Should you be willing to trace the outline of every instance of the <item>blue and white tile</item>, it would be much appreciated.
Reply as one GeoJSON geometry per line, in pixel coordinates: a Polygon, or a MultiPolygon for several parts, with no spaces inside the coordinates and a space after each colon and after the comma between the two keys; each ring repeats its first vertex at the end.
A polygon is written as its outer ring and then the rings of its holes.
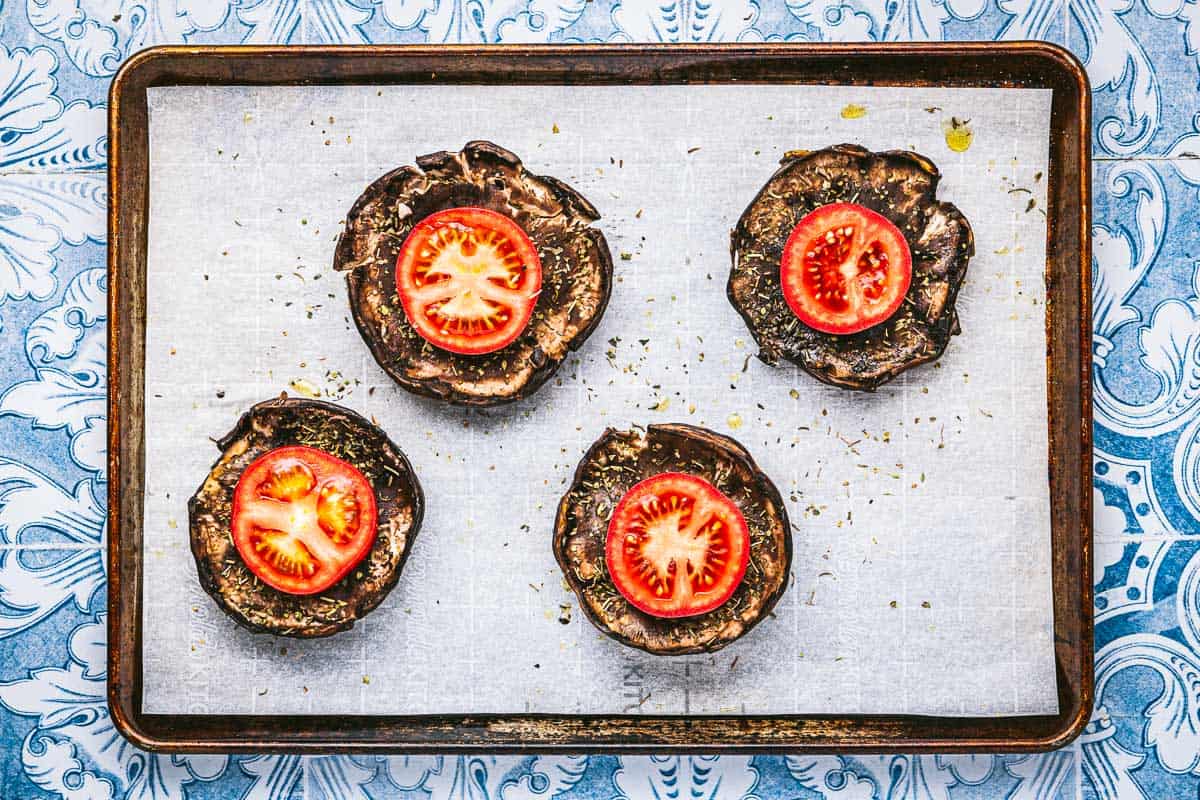
{"type": "Polygon", "coordinates": [[[80,172],[53,174],[21,173],[0,174],[0,212],[22,223],[11,229],[0,224],[0,274],[9,276],[8,291],[0,297],[0,332],[8,357],[0,361],[0,431],[10,434],[0,438],[0,458],[18,458],[20,465],[47,475],[62,486],[72,487],[85,477],[103,482],[106,393],[106,344],[107,286],[104,239],[107,193],[104,173],[80,172]],[[27,231],[46,231],[36,247],[26,245],[33,237],[27,231]],[[66,432],[65,447],[57,431],[66,432]]]}
{"type": "Polygon", "coordinates": [[[231,12],[231,7],[278,6],[297,5],[296,0],[262,0],[258,2],[232,3],[227,0],[45,0],[11,0],[4,7],[5,41],[34,40],[50,46],[96,87],[106,89],[106,80],[114,75],[123,60],[138,50],[158,44],[181,44],[215,32],[223,42],[232,43],[250,35],[239,24],[240,16],[231,12]]]}
{"type": "Polygon", "coordinates": [[[1190,161],[1099,161],[1096,172],[1093,371],[1095,378],[1095,581],[1097,669],[1096,711],[1077,747],[1082,757],[1083,797],[1105,799],[1182,797],[1196,794],[1200,714],[1192,687],[1200,666],[1200,575],[1200,516],[1195,443],[1200,407],[1193,400],[1200,326],[1200,254],[1194,249],[1199,177],[1190,161]]]}
{"type": "Polygon", "coordinates": [[[1098,531],[1163,536],[1200,534],[1200,402],[1195,387],[1200,378],[1200,252],[1196,247],[1196,221],[1200,208],[1200,175],[1189,161],[1140,160],[1097,163],[1095,176],[1093,342],[1095,465],[1096,507],[1098,531]],[[1113,519],[1118,512],[1126,517],[1124,529],[1113,519]]]}
{"type": "Polygon", "coordinates": [[[99,614],[73,628],[67,639],[67,656],[56,663],[30,671],[27,677],[0,683],[0,702],[9,712],[33,720],[35,728],[21,744],[20,759],[26,777],[55,796],[73,798],[142,797],[155,800],[183,800],[190,785],[223,777],[228,767],[228,756],[167,756],[147,754],[132,747],[113,730],[106,704],[105,614],[99,614]]]}
{"type": "Polygon", "coordinates": [[[250,757],[237,764],[272,787],[269,798],[286,798],[296,785],[304,786],[305,798],[372,799],[426,796],[432,800],[472,797],[506,800],[671,797],[717,800],[748,797],[827,798],[831,800],[901,800],[945,800],[978,797],[1025,797],[1038,800],[1062,800],[1075,795],[1073,754],[1067,752],[1026,757],[958,756],[886,756],[846,759],[833,756],[795,757],[674,756],[623,758],[602,756],[586,757],[332,757],[309,759],[294,757],[250,757]]]}
{"type": "MultiPolygon", "coordinates": [[[[36,717],[17,713],[4,702],[3,694],[10,683],[26,680],[32,673],[47,669],[48,665],[61,664],[69,659],[68,650],[73,631],[80,625],[89,623],[89,617],[72,606],[66,606],[48,616],[35,627],[24,630],[20,635],[0,637],[0,800],[36,800],[61,796],[45,788],[44,770],[40,768],[52,749],[39,732],[36,717]]],[[[0,552],[0,557],[14,557],[11,552],[0,552]]],[[[37,553],[24,553],[26,557],[37,557],[37,553]]]]}
{"type": "MultiPolygon", "coordinates": [[[[3,33],[0,37],[0,124],[0,172],[104,172],[107,156],[105,99],[107,95],[107,82],[86,76],[67,60],[60,48],[40,37],[11,12],[4,18],[3,33]]],[[[81,234],[70,223],[71,217],[52,212],[47,222],[55,219],[64,225],[62,234],[77,240],[81,234]]],[[[34,183],[25,189],[28,203],[36,202],[39,195],[51,190],[34,183]]],[[[72,191],[86,195],[96,192],[78,185],[72,191]]]]}
{"type": "Polygon", "coordinates": [[[1122,605],[1110,602],[1097,619],[1096,711],[1078,746],[1082,753],[1084,799],[1113,800],[1196,796],[1196,771],[1200,764],[1200,715],[1193,685],[1200,665],[1200,540],[1130,542],[1114,539],[1097,543],[1099,560],[1106,563],[1105,575],[1097,586],[1098,594],[1129,600],[1122,605]]]}
{"type": "MultiPolygon", "coordinates": [[[[1110,157],[1151,156],[1177,157],[1188,150],[1197,151],[1200,147],[1180,141],[1197,133],[1200,120],[1196,99],[1200,75],[1200,7],[1192,0],[1067,0],[1069,8],[1067,44],[1086,64],[1094,93],[1093,111],[1096,155],[1110,157]]],[[[1064,0],[1035,0],[1060,4],[1064,0]]]]}

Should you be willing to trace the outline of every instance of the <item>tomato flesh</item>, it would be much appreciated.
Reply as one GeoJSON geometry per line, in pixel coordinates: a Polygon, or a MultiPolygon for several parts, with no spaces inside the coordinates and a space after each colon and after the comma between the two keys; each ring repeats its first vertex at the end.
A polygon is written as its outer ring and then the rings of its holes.
{"type": "Polygon", "coordinates": [[[819,331],[835,334],[849,334],[865,330],[886,321],[902,304],[911,282],[912,272],[911,250],[900,230],[887,218],[865,207],[849,203],[837,203],[819,207],[802,218],[792,231],[785,245],[781,262],[781,284],[787,304],[802,322],[819,331]]]}
{"type": "Polygon", "coordinates": [[[750,534],[743,515],[734,503],[705,479],[692,475],[671,472],[656,475],[635,485],[620,500],[611,516],[606,541],[606,566],[617,590],[636,608],[655,617],[672,618],[694,616],[712,611],[727,601],[741,582],[749,560],[750,534]]]}
{"type": "Polygon", "coordinates": [[[354,466],[320,449],[299,445],[274,448],[251,463],[242,474],[234,493],[231,525],[234,544],[250,570],[267,585],[285,593],[303,595],[321,592],[340,580],[364,558],[374,543],[377,525],[377,507],[374,492],[367,478],[354,466]]]}
{"type": "Polygon", "coordinates": [[[494,352],[513,342],[529,324],[541,288],[542,268],[538,253],[525,231],[509,217],[481,207],[457,207],[436,212],[419,222],[405,239],[396,262],[396,286],[405,314],[420,335],[435,346],[455,353],[471,355],[494,352]]]}

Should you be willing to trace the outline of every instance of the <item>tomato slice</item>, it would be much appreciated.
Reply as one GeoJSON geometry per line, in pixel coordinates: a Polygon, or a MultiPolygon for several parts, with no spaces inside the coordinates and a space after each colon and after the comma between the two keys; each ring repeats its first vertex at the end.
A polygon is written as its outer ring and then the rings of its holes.
{"type": "Polygon", "coordinates": [[[611,516],[606,541],[606,564],[616,588],[633,606],[652,616],[670,618],[692,616],[709,612],[727,601],[741,582],[749,561],[750,535],[744,517],[732,501],[702,477],[669,471],[639,482],[622,497],[611,516]]]}
{"type": "Polygon", "coordinates": [[[423,338],[440,348],[459,354],[485,354],[501,349],[516,339],[528,324],[541,289],[542,269],[538,253],[526,233],[511,218],[485,208],[457,207],[433,213],[415,226],[402,246],[396,264],[396,286],[406,316],[423,338]]]}
{"type": "Polygon", "coordinates": [[[835,334],[855,333],[882,323],[894,314],[903,301],[911,282],[912,264],[910,248],[900,230],[887,218],[862,206],[849,203],[836,203],[819,207],[805,216],[794,228],[785,245],[781,262],[781,284],[787,304],[802,322],[819,331],[835,334]]]}
{"type": "Polygon", "coordinates": [[[266,584],[285,593],[303,595],[321,592],[340,580],[364,558],[375,542],[377,517],[376,498],[371,484],[356,467],[322,450],[306,446],[284,446],[263,454],[245,469],[235,489],[232,511],[232,533],[235,546],[248,567],[266,584]]]}

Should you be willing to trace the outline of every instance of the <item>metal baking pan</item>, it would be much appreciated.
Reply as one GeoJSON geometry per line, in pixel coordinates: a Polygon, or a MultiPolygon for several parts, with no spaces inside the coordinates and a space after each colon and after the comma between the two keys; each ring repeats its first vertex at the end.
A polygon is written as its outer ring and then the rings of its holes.
{"type": "Polygon", "coordinates": [[[128,60],[112,84],[110,100],[109,345],[109,705],[115,725],[129,740],[146,749],[188,752],[276,751],[487,752],[747,752],[851,751],[1026,752],[1061,747],[1083,730],[1093,698],[1091,570],[1090,213],[1090,95],[1083,67],[1065,50],[1043,42],[1008,43],[818,45],[796,44],[559,47],[169,47],[147,50],[128,60]],[[1053,89],[1047,219],[1047,322],[1048,416],[1054,630],[1059,711],[1056,715],[971,718],[866,715],[686,716],[475,715],[443,716],[307,715],[303,716],[148,714],[142,710],[142,523],[145,440],[143,409],[146,314],[145,274],[149,188],[147,88],[168,85],[413,84],[729,84],[738,82],[941,87],[1024,87],[1053,89]]]}

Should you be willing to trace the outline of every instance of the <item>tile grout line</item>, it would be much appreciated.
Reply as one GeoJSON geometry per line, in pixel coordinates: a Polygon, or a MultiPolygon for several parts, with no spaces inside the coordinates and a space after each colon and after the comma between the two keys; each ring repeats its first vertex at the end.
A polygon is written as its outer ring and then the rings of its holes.
{"type": "Polygon", "coordinates": [[[1137,534],[1133,533],[1111,534],[1093,534],[1093,543],[1122,543],[1151,542],[1169,542],[1173,543],[1186,542],[1200,542],[1200,532],[1184,533],[1177,532],[1165,534],[1137,534]]]}
{"type": "Polygon", "coordinates": [[[40,544],[0,543],[0,552],[7,551],[22,551],[79,552],[94,550],[106,550],[106,545],[99,542],[95,544],[66,544],[62,545],[40,544]]]}
{"type": "Polygon", "coordinates": [[[108,164],[106,160],[105,167],[68,170],[57,170],[49,169],[45,170],[21,168],[13,169],[0,169],[0,177],[32,175],[37,176],[56,176],[60,177],[73,176],[108,176],[108,164]]]}
{"type": "MultiPolygon", "coordinates": [[[[1066,2],[1060,4],[1060,14],[1062,15],[1061,22],[1063,26],[1063,46],[1070,52],[1074,53],[1071,46],[1072,19],[1070,9],[1070,3],[1066,2]]],[[[1086,72],[1086,64],[1084,68],[1086,72]]],[[[1080,59],[1082,62],[1082,55],[1080,59]]]]}
{"type": "Polygon", "coordinates": [[[1096,162],[1159,162],[1166,163],[1187,162],[1200,160],[1200,154],[1188,155],[1171,156],[1163,155],[1141,155],[1128,157],[1105,155],[1093,155],[1092,160],[1096,162]]]}
{"type": "Polygon", "coordinates": [[[1074,773],[1073,778],[1076,800],[1083,800],[1082,783],[1082,746],[1078,739],[1070,745],[1074,764],[1074,773]]]}

